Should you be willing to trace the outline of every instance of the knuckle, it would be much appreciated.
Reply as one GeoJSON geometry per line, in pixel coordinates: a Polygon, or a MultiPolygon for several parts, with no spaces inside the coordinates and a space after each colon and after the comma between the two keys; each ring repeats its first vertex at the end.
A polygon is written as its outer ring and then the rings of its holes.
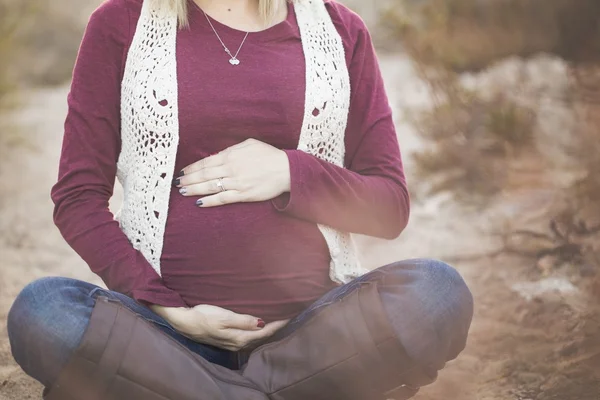
{"type": "Polygon", "coordinates": [[[251,191],[252,188],[250,184],[246,182],[242,181],[243,182],[239,182],[240,190],[240,196],[245,199],[251,191]]]}
{"type": "Polygon", "coordinates": [[[219,330],[224,329],[228,324],[228,322],[226,318],[218,318],[214,320],[214,324],[218,331],[219,330]]]}
{"type": "Polygon", "coordinates": [[[191,196],[195,196],[196,194],[196,189],[194,186],[190,186],[182,185],[181,189],[179,189],[179,190],[182,195],[191,196]]]}
{"type": "Polygon", "coordinates": [[[256,323],[255,319],[251,317],[247,317],[244,322],[246,326],[246,328],[250,329],[254,329],[256,327],[256,323]]]}
{"type": "Polygon", "coordinates": [[[245,192],[246,197],[251,191],[252,187],[247,181],[243,181],[245,182],[240,182],[240,185],[243,192],[245,192]]]}
{"type": "Polygon", "coordinates": [[[257,191],[255,187],[249,186],[244,194],[246,200],[249,200],[258,198],[260,193],[261,192],[257,191]]]}
{"type": "Polygon", "coordinates": [[[227,178],[226,180],[225,178],[225,184],[228,191],[234,190],[238,190],[238,187],[237,182],[235,179],[231,178],[227,178]]]}
{"type": "Polygon", "coordinates": [[[240,198],[239,200],[244,202],[248,202],[248,201],[252,200],[252,195],[250,193],[246,192],[242,192],[239,196],[240,198]]]}
{"type": "Polygon", "coordinates": [[[237,202],[244,201],[244,194],[239,192],[230,192],[230,202],[237,202]]]}
{"type": "Polygon", "coordinates": [[[230,324],[234,322],[234,315],[229,313],[228,313],[221,315],[221,320],[226,324],[230,324]]]}
{"type": "Polygon", "coordinates": [[[225,196],[218,196],[217,198],[217,202],[222,205],[223,205],[227,204],[227,200],[225,196]]]}

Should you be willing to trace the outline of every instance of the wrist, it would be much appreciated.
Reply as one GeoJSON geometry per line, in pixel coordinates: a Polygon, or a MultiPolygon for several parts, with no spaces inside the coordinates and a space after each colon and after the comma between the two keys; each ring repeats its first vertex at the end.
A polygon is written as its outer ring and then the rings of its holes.
{"type": "Polygon", "coordinates": [[[185,312],[190,309],[183,307],[167,307],[155,304],[148,306],[153,312],[168,321],[173,326],[177,325],[182,318],[185,312]]]}
{"type": "Polygon", "coordinates": [[[282,193],[291,192],[291,178],[290,163],[288,154],[285,150],[280,150],[282,157],[281,166],[282,164],[281,173],[281,183],[282,193]]]}

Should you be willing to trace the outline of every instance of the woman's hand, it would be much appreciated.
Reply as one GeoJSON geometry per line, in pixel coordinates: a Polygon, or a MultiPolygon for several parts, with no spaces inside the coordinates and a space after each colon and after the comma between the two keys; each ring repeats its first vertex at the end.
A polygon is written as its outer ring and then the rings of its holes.
{"type": "Polygon", "coordinates": [[[181,171],[183,175],[175,179],[175,185],[180,188],[180,193],[185,196],[206,196],[197,202],[198,206],[211,207],[240,202],[256,202],[270,200],[290,190],[290,179],[289,162],[285,152],[272,146],[254,139],[249,139],[217,154],[206,158],[188,166],[181,171]],[[221,179],[223,189],[218,185],[221,179]]]}
{"type": "Polygon", "coordinates": [[[286,325],[288,321],[281,321],[265,324],[261,319],[247,315],[238,314],[219,307],[208,305],[201,305],[191,308],[171,308],[153,305],[149,307],[156,313],[164,318],[181,334],[197,342],[212,345],[216,347],[232,351],[238,351],[260,341],[268,338],[286,325]]]}

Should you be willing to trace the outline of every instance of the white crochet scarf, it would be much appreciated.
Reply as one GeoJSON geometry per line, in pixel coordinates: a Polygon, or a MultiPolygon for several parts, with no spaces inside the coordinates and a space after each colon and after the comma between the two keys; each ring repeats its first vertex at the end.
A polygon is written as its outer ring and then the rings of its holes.
{"type": "MultiPolygon", "coordinates": [[[[124,204],[116,217],[122,229],[134,247],[142,253],[159,275],[161,274],[160,261],[179,137],[178,108],[178,87],[176,57],[177,17],[174,12],[158,8],[154,0],[144,0],[138,24],[128,53],[121,90],[121,135],[122,147],[118,162],[117,176],[124,189],[124,204]]],[[[306,91],[304,119],[298,149],[339,166],[343,167],[345,150],[344,139],[350,100],[350,82],[342,41],[322,0],[298,0],[295,6],[306,62],[306,91]]],[[[334,282],[345,283],[366,272],[359,264],[350,235],[322,225],[318,225],[330,250],[331,259],[330,276],[334,282]]]]}

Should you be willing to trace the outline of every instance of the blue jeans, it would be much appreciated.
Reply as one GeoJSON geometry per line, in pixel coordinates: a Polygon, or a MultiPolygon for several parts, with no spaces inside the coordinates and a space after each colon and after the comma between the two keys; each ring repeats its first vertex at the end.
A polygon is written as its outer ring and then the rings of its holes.
{"type": "MultiPolygon", "coordinates": [[[[446,362],[456,357],[464,347],[473,312],[473,301],[470,291],[455,269],[440,261],[425,259],[416,259],[399,262],[374,270],[359,278],[328,293],[295,318],[271,340],[279,340],[287,336],[312,317],[316,311],[342,298],[366,282],[376,282],[386,314],[400,341],[413,360],[435,372],[443,368],[446,362]]],[[[192,341],[178,333],[168,322],[143,305],[121,293],[107,290],[87,282],[61,277],[48,277],[39,279],[27,285],[17,297],[8,314],[8,334],[13,357],[26,373],[46,386],[50,387],[82,339],[98,296],[103,295],[120,301],[123,305],[152,323],[159,329],[188,348],[211,362],[233,369],[238,369],[247,359],[246,353],[236,353],[192,341]]]]}

